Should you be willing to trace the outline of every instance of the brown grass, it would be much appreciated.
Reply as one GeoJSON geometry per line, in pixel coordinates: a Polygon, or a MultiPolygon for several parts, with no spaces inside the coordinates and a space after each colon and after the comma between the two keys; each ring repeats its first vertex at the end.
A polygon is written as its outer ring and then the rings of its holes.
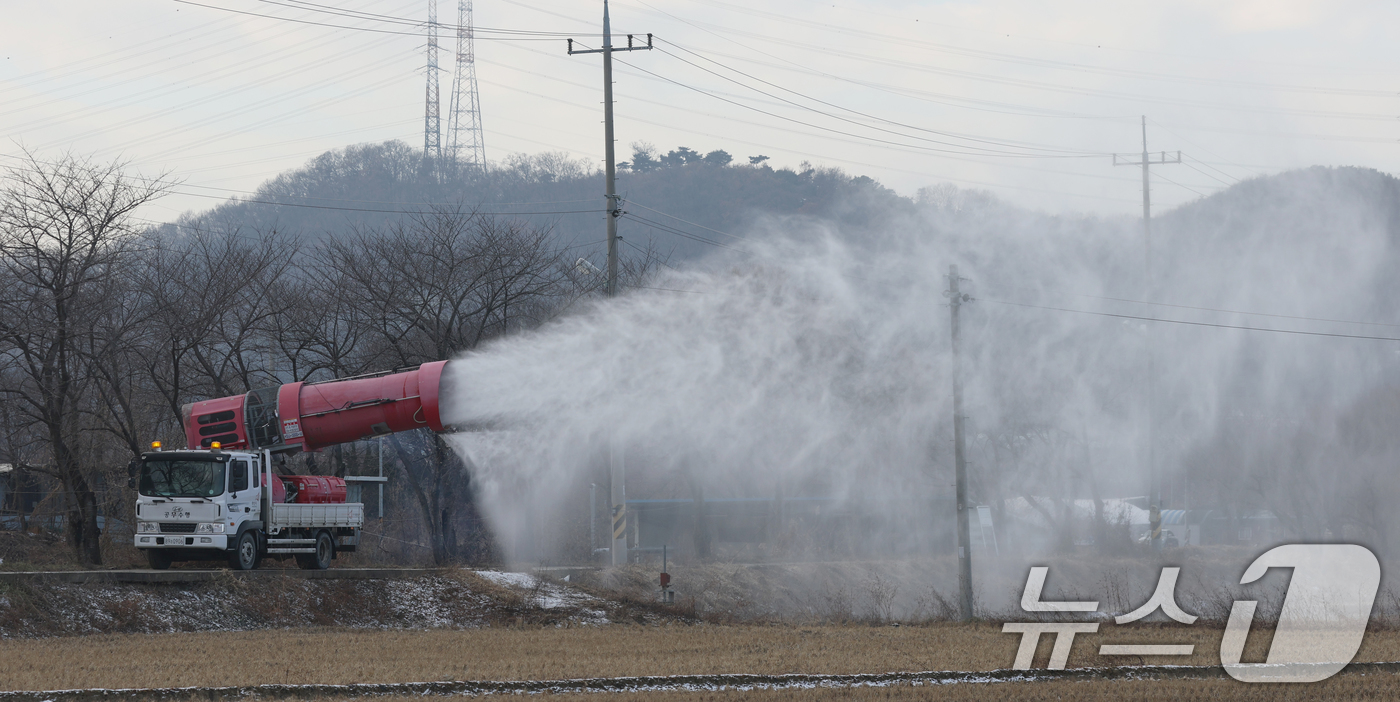
{"type": "Polygon", "coordinates": [[[65,543],[50,534],[42,532],[35,533],[0,530],[0,562],[0,571],[24,571],[62,569],[76,569],[78,565],[73,552],[65,543]]]}
{"type": "MultiPolygon", "coordinates": [[[[271,683],[307,684],[380,683],[449,680],[526,680],[653,675],[733,673],[856,673],[931,670],[984,670],[1011,666],[1019,636],[1004,634],[995,625],[904,627],[669,626],[621,626],[574,628],[492,628],[473,630],[393,631],[318,629],[149,635],[120,635],[0,641],[0,690],[32,690],[110,687],[238,686],[271,683]]],[[[1114,640],[1136,643],[1197,642],[1199,651],[1188,660],[1151,660],[1147,663],[1217,664],[1219,630],[1157,627],[1076,639],[1071,666],[1129,664],[1137,662],[1096,656],[1097,643],[1114,640]]],[[[1370,633],[1357,660],[1400,660],[1400,632],[1370,633]]],[[[1043,641],[1036,665],[1043,666],[1051,643],[1043,641]]],[[[918,688],[908,694],[934,694],[935,688],[918,688]]],[[[1182,684],[1211,686],[1203,681],[1182,684]]]]}

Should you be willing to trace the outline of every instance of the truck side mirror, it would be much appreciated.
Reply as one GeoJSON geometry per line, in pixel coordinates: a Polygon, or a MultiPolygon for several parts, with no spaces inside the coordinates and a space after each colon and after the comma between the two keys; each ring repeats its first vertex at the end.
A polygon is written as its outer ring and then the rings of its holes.
{"type": "Polygon", "coordinates": [[[136,489],[136,478],[133,476],[128,476],[127,483],[127,487],[131,489],[136,489]]]}

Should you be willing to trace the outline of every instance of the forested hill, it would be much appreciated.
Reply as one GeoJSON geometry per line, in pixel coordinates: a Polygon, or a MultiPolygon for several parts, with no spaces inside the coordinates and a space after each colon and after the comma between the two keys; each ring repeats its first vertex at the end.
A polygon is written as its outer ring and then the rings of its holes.
{"type": "MultiPolygon", "coordinates": [[[[571,245],[603,239],[603,175],[594,165],[555,154],[517,155],[485,174],[433,172],[424,168],[421,151],[399,141],[352,146],[322,154],[302,168],[282,174],[259,187],[256,194],[182,217],[179,224],[210,229],[276,230],[312,239],[365,227],[374,228],[436,205],[498,214],[553,228],[557,241],[571,245]]],[[[804,164],[796,170],[770,167],[761,156],[734,159],[723,150],[702,154],[683,147],[662,154],[641,146],[619,165],[618,186],[627,214],[618,227],[623,239],[641,246],[649,240],[660,253],[680,261],[718,248],[713,243],[733,242],[725,234],[740,234],[765,215],[801,215],[837,221],[856,233],[913,212],[914,203],[869,178],[804,164]]]]}

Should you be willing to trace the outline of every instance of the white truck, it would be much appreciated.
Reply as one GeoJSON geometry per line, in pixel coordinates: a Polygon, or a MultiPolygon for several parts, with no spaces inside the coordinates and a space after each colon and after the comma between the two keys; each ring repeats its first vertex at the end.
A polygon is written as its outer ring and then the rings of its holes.
{"type": "Polygon", "coordinates": [[[364,504],[340,502],[312,504],[286,502],[286,487],[273,469],[274,453],[268,450],[221,450],[216,442],[211,449],[153,451],[142,454],[136,484],[137,490],[135,546],[145,552],[151,568],[165,570],[175,561],[224,560],[235,570],[255,570],[265,556],[280,559],[293,556],[302,569],[327,569],[338,552],[355,552],[364,520],[364,504]]]}

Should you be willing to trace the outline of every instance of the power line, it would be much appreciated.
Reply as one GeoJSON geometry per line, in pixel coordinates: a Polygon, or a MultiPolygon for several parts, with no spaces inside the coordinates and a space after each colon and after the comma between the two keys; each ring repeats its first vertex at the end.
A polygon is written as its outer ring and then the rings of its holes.
{"type": "Polygon", "coordinates": [[[654,290],[682,293],[705,294],[709,294],[709,291],[699,291],[648,286],[633,284],[623,284],[627,287],[632,288],[654,290]]]}
{"type": "MultiPolygon", "coordinates": [[[[165,58],[133,67],[114,67],[113,72],[63,87],[72,88],[95,82],[102,84],[100,90],[110,91],[132,83],[148,80],[151,75],[140,71],[174,60],[181,60],[181,67],[191,67],[202,62],[214,60],[242,51],[238,46],[202,56],[198,55],[236,40],[226,39],[213,45],[205,45],[182,54],[180,59],[165,58]],[[120,75],[124,80],[112,80],[120,75]]],[[[312,52],[324,46],[340,41],[341,37],[329,36],[314,44],[300,43],[289,45],[260,55],[258,61],[223,61],[216,69],[203,72],[199,78],[211,82],[226,76],[247,74],[253,70],[299,54],[312,52]]],[[[181,91],[184,87],[162,85],[132,93],[124,93],[120,96],[130,105],[149,103],[150,99],[181,91]]],[[[51,126],[110,109],[108,106],[86,108],[80,112],[68,110],[62,119],[42,118],[13,128],[21,131],[32,126],[51,126]]],[[[0,118],[86,95],[96,90],[51,99],[33,104],[11,103],[20,105],[0,114],[0,118]]],[[[289,30],[269,37],[275,40],[292,34],[296,30],[289,30]]],[[[260,82],[255,81],[244,88],[260,86],[260,82]]],[[[355,51],[363,51],[369,47],[359,46],[355,51]]],[[[227,95],[239,92],[235,90],[223,93],[227,95]]]]}
{"type": "Polygon", "coordinates": [[[1136,304],[1221,313],[1275,318],[1329,323],[1346,324],[1400,328],[1400,324],[1321,318],[1246,311],[1217,308],[1192,306],[1158,302],[1153,302],[1123,298],[1087,295],[1082,295],[1089,298],[1136,304]]]}
{"type": "MultiPolygon", "coordinates": [[[[306,10],[361,19],[379,21],[418,27],[422,27],[425,23],[408,17],[371,13],[298,0],[290,0],[283,2],[276,0],[257,0],[265,3],[306,10]]],[[[580,35],[573,32],[569,33],[480,27],[473,26],[461,21],[459,16],[459,23],[455,25],[439,24],[445,29],[456,31],[467,29],[496,33],[541,36],[546,36],[554,38],[580,35]]],[[[584,34],[588,36],[601,36],[596,34],[584,34]]]]}
{"type": "MultiPolygon", "coordinates": [[[[621,239],[623,244],[632,248],[645,256],[650,256],[650,252],[639,247],[630,242],[632,241],[625,239],[621,239]]],[[[655,262],[663,266],[672,270],[679,270],[665,261],[659,259],[655,259],[655,262]]]]}
{"type": "MultiPolygon", "coordinates": [[[[1200,144],[1186,137],[1155,120],[1149,120],[1155,125],[1173,135],[1200,149],[1204,152],[1222,160],[1227,162],[1226,165],[1231,165],[1251,171],[1249,167],[1238,164],[1228,163],[1228,160],[1217,152],[1211,150],[1200,144]]],[[[1193,159],[1231,179],[1238,183],[1240,179],[1233,176],[1198,159],[1193,159]]],[[[1258,173],[1250,173],[1253,175],[1258,173]]]]}
{"type": "Polygon", "coordinates": [[[723,40],[787,65],[773,64],[715,51],[708,53],[764,66],[813,75],[932,103],[1003,114],[1011,114],[1024,116],[1120,120],[1133,117],[1129,115],[1119,116],[1100,116],[1065,113],[1043,108],[990,101],[899,87],[827,73],[783,57],[762,51],[698,24],[670,14],[645,3],[640,3],[656,12],[723,40]],[[1017,109],[1022,111],[999,110],[982,107],[973,107],[960,103],[970,103],[1017,109]],[[936,101],[929,96],[940,98],[936,101]]]}
{"type": "Polygon", "coordinates": [[[632,199],[625,200],[629,205],[640,207],[649,211],[692,226],[698,227],[717,234],[741,241],[749,241],[744,237],[735,235],[692,222],[644,205],[632,199]]]}
{"type": "MultiPolygon", "coordinates": [[[[1183,165],[1196,171],[1201,174],[1213,179],[1226,187],[1229,187],[1235,184],[1221,179],[1220,177],[1196,167],[1189,162],[1183,161],[1183,165]]],[[[1235,182],[1239,182],[1237,179],[1235,182]]]]}
{"type": "MultiPolygon", "coordinates": [[[[306,89],[300,87],[241,105],[239,109],[222,111],[199,120],[183,122],[179,129],[160,132],[111,146],[108,150],[124,150],[130,147],[160,141],[168,141],[171,136],[246,114],[267,106],[286,102],[289,96],[304,94],[306,89]]],[[[235,95],[267,87],[265,82],[257,80],[229,90],[114,123],[86,132],[82,137],[91,137],[116,131],[170,114],[177,114],[199,106],[230,98],[235,95]]],[[[370,65],[351,68],[337,75],[337,79],[347,80],[357,78],[378,70],[378,66],[370,65]]],[[[352,92],[338,96],[337,101],[351,98],[400,78],[395,76],[352,92]]],[[[363,48],[349,50],[314,62],[310,66],[335,65],[343,54],[355,53],[363,48]]],[[[41,149],[55,147],[72,142],[71,135],[40,145],[41,149]]],[[[180,152],[191,147],[187,144],[172,147],[166,152],[180,152]]],[[[90,109],[89,114],[97,114],[112,107],[90,109]]],[[[140,102],[133,102],[123,107],[134,107],[140,102]]],[[[81,117],[77,115],[68,119],[81,117]]]]}
{"type": "Polygon", "coordinates": [[[687,232],[671,226],[638,216],[624,211],[623,216],[641,223],[651,228],[677,236],[720,248],[738,251],[749,255],[748,251],[687,232]]]}
{"type": "MultiPolygon", "coordinates": [[[[678,127],[673,123],[659,122],[630,115],[629,120],[679,132],[722,140],[732,144],[741,144],[792,155],[806,160],[821,160],[848,165],[906,174],[961,184],[1024,191],[1046,193],[1063,196],[1115,202],[1134,202],[1125,199],[1043,188],[975,180],[906,169],[885,165],[827,156],[785,148],[746,139],[678,127]]],[[[556,96],[533,92],[509,84],[483,80],[485,84],[582,109],[593,109],[556,96]]],[[[1123,178],[1041,169],[1012,162],[999,161],[992,164],[1001,167],[1041,171],[1099,179],[1127,181],[1123,178]]],[[[865,145],[885,149],[895,148],[879,144],[870,145],[858,140],[841,138],[816,133],[785,131],[789,134],[801,134],[839,142],[865,145]]],[[[687,113],[704,115],[769,129],[782,129],[781,127],[687,109],[687,113]]],[[[628,99],[653,104],[670,109],[686,109],[673,104],[632,96],[622,95],[628,99]]],[[[544,75],[505,64],[482,60],[488,63],[539,76],[544,75]]],[[[973,158],[945,154],[943,158],[984,163],[973,158]]],[[[548,79],[569,82],[550,76],[542,76],[548,79]]]]}
{"type": "Polygon", "coordinates": [[[967,57],[1078,72],[1090,72],[1116,76],[1153,79],[1168,82],[1197,83],[1237,88],[1364,97],[1395,98],[1397,93],[1392,90],[1356,89],[1331,87],[1290,85],[1176,75],[1055,60],[964,47],[955,45],[897,37],[884,33],[837,26],[717,0],[699,0],[704,3],[722,7],[738,12],[777,20],[787,24],[801,24],[835,33],[852,35],[887,43],[893,43],[967,57]]]}
{"type": "MultiPolygon", "coordinates": [[[[782,120],[812,128],[877,143],[885,144],[908,149],[915,149],[928,152],[988,157],[994,156],[1016,158],[1084,158],[1098,156],[1093,154],[1072,156],[1035,154],[1020,154],[988,150],[970,151],[947,149],[903,143],[864,135],[824,126],[785,116],[736,101],[644,69],[619,59],[619,63],[664,81],[729,104],[782,120]]],[[[899,134],[901,136],[929,141],[931,140],[899,134]]],[[[820,113],[830,117],[834,117],[826,113],[820,113]]]]}
{"type": "MultiPolygon", "coordinates": [[[[1208,56],[1122,47],[1096,43],[1087,43],[1050,39],[1033,35],[1017,34],[1015,39],[1022,40],[1028,39],[1041,42],[1097,50],[1107,49],[1113,51],[1177,59],[1206,60],[1213,64],[1232,63],[1243,65],[1270,66],[1280,66],[1294,68],[1319,69],[1351,75],[1366,73],[1383,76],[1388,79],[1395,75],[1392,71],[1367,70],[1356,66],[1325,66],[1314,62],[1302,63],[1283,62],[1249,58],[1208,56]]],[[[1008,38],[1012,35],[1000,30],[979,29],[965,26],[960,27],[944,24],[943,26],[960,31],[968,31],[991,35],[1001,38],[1008,38]]],[[[907,21],[906,17],[873,12],[862,6],[858,11],[862,14],[881,15],[907,21]]],[[[841,7],[848,10],[852,7],[841,7]]]]}
{"type": "MultiPolygon", "coordinates": [[[[302,203],[290,203],[256,199],[236,198],[232,202],[239,203],[248,203],[284,207],[292,207],[323,210],[366,212],[397,214],[414,214],[415,210],[399,210],[321,205],[302,203]]],[[[487,215],[546,215],[600,213],[607,211],[602,209],[584,209],[582,210],[545,211],[536,212],[518,211],[473,211],[472,214],[487,215]]],[[[181,192],[172,190],[172,194],[213,199],[228,199],[221,196],[198,193],[181,192]]]]}
{"type": "MultiPolygon", "coordinates": [[[[1097,89],[1068,86],[1060,84],[1011,78],[1001,75],[939,67],[935,65],[871,56],[826,45],[816,45],[800,41],[720,27],[725,31],[736,35],[750,37],[826,55],[852,59],[883,66],[903,68],[921,72],[969,79],[989,83],[1029,88],[1051,92],[1080,95],[1141,103],[1146,102],[1158,104],[1187,105],[1216,110],[1243,112],[1283,114],[1376,121],[1393,121],[1395,116],[1378,113],[1357,113],[1277,108],[1162,97],[1146,94],[1129,94],[1097,89]]],[[[800,19],[788,17],[785,22],[804,22],[800,19]]],[[[881,34],[880,40],[889,39],[881,34]]]]}
{"type": "MultiPolygon", "coordinates": [[[[253,123],[245,123],[237,127],[195,141],[177,145],[147,156],[150,160],[156,160],[219,141],[233,135],[247,132],[266,125],[276,123],[299,114],[350,100],[404,79],[399,75],[393,75],[381,81],[369,84],[348,93],[339,93],[308,105],[300,106],[253,123]]],[[[299,94],[297,88],[280,95],[275,95],[239,110],[229,111],[185,126],[173,132],[152,135],[148,137],[114,145],[96,153],[128,150],[132,147],[166,140],[170,135],[183,133],[250,113],[268,105],[286,102],[287,97],[299,94]]],[[[362,68],[350,75],[357,76],[367,74],[376,68],[371,66],[362,68]]],[[[52,142],[48,147],[58,146],[59,142],[52,142]]]]}
{"type": "MultiPolygon", "coordinates": [[[[0,95],[36,84],[50,84],[68,75],[54,72],[100,62],[103,66],[111,67],[119,65],[119,61],[133,59],[169,49],[181,42],[203,39],[208,36],[220,33],[223,29],[221,20],[216,19],[198,26],[181,30],[157,39],[153,39],[138,43],[123,50],[102,53],[92,57],[77,60],[45,70],[33,71],[6,82],[10,84],[0,89],[0,95]],[[172,39],[186,33],[213,27],[211,31],[188,38],[183,38],[127,56],[120,55],[164,39],[172,39]]],[[[79,84],[101,81],[102,77],[93,77],[79,84]]],[[[167,57],[144,65],[146,66],[171,60],[167,57]]],[[[122,69],[113,70],[112,75],[126,71],[122,69]]]]}
{"type": "MultiPolygon", "coordinates": [[[[913,130],[1003,147],[1059,152],[1062,157],[1090,157],[1108,155],[1104,153],[1075,151],[1046,147],[1025,146],[1007,142],[960,135],[906,124],[842,106],[789,89],[720,63],[671,42],[666,42],[680,49],[740,75],[818,103],[867,118],[913,130]]],[[[908,138],[913,138],[940,144],[965,148],[978,148],[955,143],[929,139],[905,134],[895,131],[872,126],[797,103],[736,81],[663,49],[658,49],[663,53],[691,66],[784,103],[838,120],[908,138]]],[[[1006,154],[1002,152],[988,149],[989,154],[1006,154]]]]}
{"type": "Polygon", "coordinates": [[[1199,191],[1192,187],[1173,180],[1163,175],[1159,172],[1156,177],[1167,182],[1190,191],[1202,197],[1207,197],[1207,194],[1199,191]]]}
{"type": "MultiPolygon", "coordinates": [[[[291,195],[272,193],[272,197],[287,197],[305,200],[316,200],[320,201],[431,207],[452,206],[454,203],[438,202],[398,201],[387,201],[291,195]]],[[[575,199],[575,200],[496,202],[488,203],[497,206],[573,204],[583,202],[592,202],[593,199],[575,199]]],[[[259,191],[252,191],[229,188],[179,183],[177,187],[215,190],[229,193],[259,195],[259,191]]],[[[21,161],[32,160],[25,156],[0,152],[0,158],[9,158],[21,161]]],[[[157,182],[160,180],[128,175],[128,178],[149,182],[157,182]]],[[[42,159],[31,159],[38,162],[57,166],[58,162],[42,159]]],[[[7,168],[36,172],[32,169],[16,166],[9,166],[7,168]]],[[[292,203],[275,202],[280,205],[292,203]]],[[[239,200],[251,202],[254,200],[239,200]]]]}
{"type": "MultiPolygon", "coordinates": [[[[401,31],[344,25],[298,19],[248,11],[184,0],[171,0],[174,2],[232,13],[280,21],[356,31],[403,36],[421,37],[423,32],[411,31],[401,31]]],[[[551,33],[545,36],[489,36],[480,38],[489,40],[504,41],[555,41],[559,37],[564,35],[557,33],[551,33]]],[[[510,31],[481,29],[478,31],[510,31]]]]}
{"type": "MultiPolygon", "coordinates": [[[[632,115],[627,118],[632,121],[685,133],[725,140],[729,143],[743,144],[794,155],[804,159],[833,161],[847,165],[874,168],[969,185],[1049,193],[1074,197],[1119,202],[1131,202],[1124,199],[1057,190],[966,179],[947,175],[930,173],[803,152],[749,140],[678,127],[673,123],[653,121],[632,115]]],[[[637,96],[623,96],[628,99],[671,109],[684,109],[688,114],[708,116],[736,123],[783,131],[787,135],[808,135],[816,138],[889,150],[904,153],[900,147],[884,144],[872,144],[860,139],[850,139],[813,132],[794,131],[780,126],[684,108],[672,102],[665,102],[637,96]]],[[[972,156],[963,156],[943,153],[942,158],[992,165],[1001,168],[1012,168],[1101,180],[1125,181],[1129,178],[1039,168],[1008,160],[989,161],[972,156]]],[[[532,92],[507,83],[482,81],[487,84],[582,109],[592,109],[582,105],[556,96],[532,92]]],[[[515,65],[482,60],[485,63],[570,85],[570,81],[560,78],[522,69],[515,65]]],[[[638,74],[640,78],[657,82],[669,82],[657,77],[638,74]]],[[[544,53],[518,44],[515,48],[534,53],[544,53]]]]}
{"type": "Polygon", "coordinates": [[[1311,336],[1368,340],[1400,341],[1400,337],[1391,337],[1297,330],[1266,328],[1238,325],[1172,319],[1093,311],[983,298],[978,298],[983,301],[998,304],[1053,311],[1135,320],[1193,326],[1311,336]]]}

